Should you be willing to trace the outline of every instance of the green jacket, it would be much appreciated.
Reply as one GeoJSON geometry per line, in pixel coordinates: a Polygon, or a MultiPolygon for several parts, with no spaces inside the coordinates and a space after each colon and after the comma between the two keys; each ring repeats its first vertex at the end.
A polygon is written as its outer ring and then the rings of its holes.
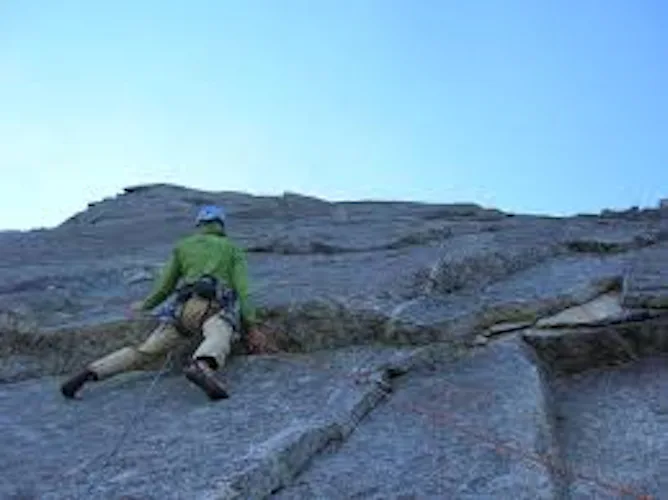
{"type": "Polygon", "coordinates": [[[151,310],[170,296],[175,290],[180,280],[185,284],[192,283],[205,274],[212,275],[221,280],[236,291],[239,297],[242,323],[245,328],[251,328],[256,320],[255,311],[250,302],[248,295],[248,283],[246,259],[243,250],[230,240],[217,224],[208,224],[203,226],[201,231],[186,237],[179,241],[175,246],[170,257],[152,291],[142,304],[142,309],[151,310]]]}

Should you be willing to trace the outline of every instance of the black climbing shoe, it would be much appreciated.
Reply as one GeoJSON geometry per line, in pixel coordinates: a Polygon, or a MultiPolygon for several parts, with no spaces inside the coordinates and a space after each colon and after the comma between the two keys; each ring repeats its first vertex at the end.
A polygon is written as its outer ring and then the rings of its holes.
{"type": "Polygon", "coordinates": [[[61,387],[61,391],[64,396],[69,399],[74,399],[76,396],[76,394],[86,382],[97,379],[96,375],[92,372],[88,370],[84,370],[75,376],[66,381],[61,387]]]}
{"type": "Polygon", "coordinates": [[[222,382],[216,379],[214,371],[207,365],[203,363],[193,362],[183,371],[187,379],[202,389],[211,400],[217,400],[224,399],[229,397],[228,393],[222,382]]]}

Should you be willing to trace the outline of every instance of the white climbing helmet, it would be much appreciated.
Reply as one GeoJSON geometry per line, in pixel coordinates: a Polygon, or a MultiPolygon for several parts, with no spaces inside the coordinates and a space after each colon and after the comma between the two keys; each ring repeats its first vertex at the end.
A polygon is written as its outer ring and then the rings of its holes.
{"type": "Polygon", "coordinates": [[[198,213],[196,219],[196,225],[199,225],[203,223],[219,221],[218,222],[224,225],[225,223],[225,213],[223,208],[218,206],[212,205],[208,205],[201,208],[198,213]]]}

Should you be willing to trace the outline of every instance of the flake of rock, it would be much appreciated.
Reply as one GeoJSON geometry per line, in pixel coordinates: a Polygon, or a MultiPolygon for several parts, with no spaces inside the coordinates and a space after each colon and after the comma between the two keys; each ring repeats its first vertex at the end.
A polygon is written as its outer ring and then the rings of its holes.
{"type": "Polygon", "coordinates": [[[660,355],[668,352],[668,317],[664,316],[648,317],[641,321],[575,328],[530,329],[523,333],[523,338],[539,352],[542,359],[555,370],[559,372],[572,373],[602,366],[615,366],[637,360],[642,357],[660,355]]]}
{"type": "Polygon", "coordinates": [[[483,346],[489,343],[489,338],[483,335],[478,335],[474,338],[473,343],[473,345],[478,346],[483,346]]]}
{"type": "Polygon", "coordinates": [[[620,303],[620,294],[614,291],[602,295],[588,302],[562,311],[555,315],[546,318],[542,318],[536,322],[536,327],[540,328],[559,327],[598,323],[605,320],[614,320],[624,317],[624,311],[620,303]]]}
{"type": "Polygon", "coordinates": [[[535,323],[531,321],[521,321],[519,322],[503,322],[495,324],[489,327],[484,333],[487,336],[493,336],[515,331],[526,329],[535,323]]]}

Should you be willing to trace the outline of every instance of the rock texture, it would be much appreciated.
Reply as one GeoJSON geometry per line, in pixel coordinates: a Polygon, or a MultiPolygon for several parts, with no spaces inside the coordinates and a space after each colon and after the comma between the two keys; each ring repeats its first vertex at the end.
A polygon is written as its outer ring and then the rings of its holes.
{"type": "Polygon", "coordinates": [[[552,434],[551,413],[540,372],[517,340],[499,342],[486,350],[448,365],[416,370],[397,383],[395,395],[381,408],[374,412],[360,429],[344,444],[330,450],[301,476],[298,482],[276,495],[280,499],[333,498],[495,498],[557,499],[559,484],[552,475],[549,464],[557,452],[552,434]]]}
{"type": "Polygon", "coordinates": [[[629,271],[626,276],[623,301],[624,306],[632,308],[668,308],[668,252],[665,245],[657,245],[636,254],[629,266],[629,271]]]}
{"type": "Polygon", "coordinates": [[[613,370],[597,370],[583,375],[562,380],[556,392],[558,419],[557,434],[564,454],[565,470],[570,476],[569,490],[570,498],[577,499],[604,498],[641,498],[645,495],[662,499],[666,494],[668,483],[665,472],[668,443],[668,410],[666,396],[668,380],[668,357],[646,358],[638,363],[613,370]]]}
{"type": "Polygon", "coordinates": [[[663,210],[636,210],[563,218],[509,214],[471,204],[433,205],[405,202],[329,202],[292,193],[277,197],[260,197],[234,192],[211,193],[167,185],[129,187],[122,195],[95,203],[52,230],[0,233],[0,415],[2,425],[0,467],[0,498],[23,498],[573,498],[668,497],[668,486],[661,475],[660,457],[667,455],[664,389],[668,348],[668,214],[663,210]],[[110,350],[143,338],[156,320],[126,321],[126,305],[147,293],[175,239],[190,232],[195,211],[201,203],[224,203],[229,214],[229,234],[248,251],[253,294],[264,325],[283,352],[275,355],[248,356],[243,344],[236,345],[228,371],[234,397],[212,405],[180,376],[180,368],[193,343],[143,371],[91,386],[81,401],[65,402],[56,389],[62,377],[110,350]]]}
{"type": "Polygon", "coordinates": [[[329,443],[346,437],[357,422],[387,394],[380,380],[386,372],[383,363],[401,368],[402,355],[408,359],[412,351],[381,350],[367,351],[356,349],[308,358],[298,355],[237,360],[227,373],[235,397],[216,405],[206,404],[204,396],[181,377],[130,374],[87,389],[84,400],[64,403],[56,389],[56,379],[39,379],[13,384],[0,392],[0,401],[3,411],[0,447],[13,453],[4,453],[0,463],[3,473],[0,496],[33,495],[38,498],[200,498],[261,497],[286,484],[311,456],[329,443]],[[356,374],[360,367],[381,378],[356,374]]]}

